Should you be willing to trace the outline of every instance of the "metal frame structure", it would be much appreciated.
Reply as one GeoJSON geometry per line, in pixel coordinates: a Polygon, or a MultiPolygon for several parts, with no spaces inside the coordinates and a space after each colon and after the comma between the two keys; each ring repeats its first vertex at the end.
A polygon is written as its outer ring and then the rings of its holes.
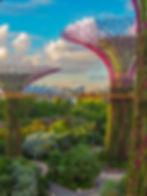
{"type": "Polygon", "coordinates": [[[122,19],[107,19],[99,21],[95,20],[93,24],[94,28],[93,32],[89,30],[89,25],[87,28],[79,23],[70,26],[62,33],[62,37],[71,42],[85,47],[97,55],[99,59],[101,59],[108,71],[110,80],[110,85],[111,89],[109,99],[110,97],[110,105],[108,113],[109,116],[107,129],[105,146],[106,146],[107,157],[110,159],[117,160],[117,161],[124,160],[128,157],[128,148],[130,140],[131,120],[133,112],[133,98],[129,95],[132,93],[136,69],[135,68],[135,46],[136,44],[134,36],[126,34],[127,31],[134,22],[134,19],[130,18],[126,18],[122,19]],[[114,145],[114,137],[115,139],[115,145],[114,145]],[[122,23],[122,26],[119,25],[122,23]],[[120,129],[120,131],[117,130],[120,129]]]}
{"type": "Polygon", "coordinates": [[[0,65],[0,80],[1,88],[2,88],[4,92],[10,92],[12,93],[17,92],[22,92],[23,89],[31,83],[42,78],[43,77],[53,74],[60,71],[60,69],[58,68],[51,68],[47,66],[25,66],[7,65],[0,65]]]}
{"type": "Polygon", "coordinates": [[[20,118],[19,111],[21,107],[21,102],[20,100],[25,96],[24,91],[23,91],[26,86],[39,79],[48,75],[50,75],[58,72],[61,70],[58,68],[52,68],[48,66],[18,66],[11,64],[13,65],[0,65],[0,80],[1,88],[4,92],[7,104],[6,105],[6,116],[8,128],[8,139],[6,149],[7,155],[12,156],[20,156],[21,154],[21,144],[20,123],[20,118]]]}

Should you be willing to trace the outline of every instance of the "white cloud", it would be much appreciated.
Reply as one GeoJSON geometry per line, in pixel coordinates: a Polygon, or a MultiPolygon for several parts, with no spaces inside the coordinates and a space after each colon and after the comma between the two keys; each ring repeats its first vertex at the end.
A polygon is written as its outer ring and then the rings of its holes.
{"type": "MultiPolygon", "coordinates": [[[[62,39],[58,39],[57,41],[51,41],[46,44],[38,51],[34,51],[34,53],[29,53],[31,42],[31,36],[26,33],[21,33],[17,34],[8,31],[8,25],[3,25],[5,26],[0,26],[0,30],[1,38],[1,43],[3,43],[3,46],[0,46],[0,64],[3,65],[11,64],[12,65],[29,65],[40,66],[38,65],[53,67],[60,67],[62,72],[64,76],[69,76],[67,81],[71,87],[73,82],[78,86],[78,84],[87,85],[94,85],[94,80],[91,84],[90,81],[92,80],[86,73],[90,70],[98,70],[95,72],[101,72],[102,63],[100,61],[97,56],[88,50],[70,43],[62,39]],[[13,34],[14,39],[8,39],[10,34],[13,34]],[[68,79],[71,78],[71,82],[70,79],[68,79]]],[[[60,81],[65,78],[63,77],[58,78],[54,83],[60,83],[65,86],[66,82],[60,81]]],[[[44,80],[44,84],[48,85],[49,81],[48,79],[44,80]]],[[[66,77],[65,80],[66,81],[66,77]]]]}
{"type": "Polygon", "coordinates": [[[49,43],[45,47],[45,51],[46,59],[50,62],[51,62],[55,65],[57,65],[63,69],[65,71],[73,73],[74,72],[83,72],[87,70],[89,70],[100,65],[98,64],[101,64],[100,59],[99,61],[98,57],[88,50],[83,48],[84,47],[80,47],[73,44],[71,44],[61,39],[58,40],[54,42],[53,41],[49,43]]]}
{"type": "Polygon", "coordinates": [[[61,39],[57,40],[56,42],[52,41],[48,43],[45,47],[45,51],[46,55],[52,59],[52,60],[56,60],[60,59],[61,56],[64,55],[65,51],[68,50],[68,44],[64,41],[61,39]]]}
{"type": "Polygon", "coordinates": [[[25,63],[45,65],[53,66],[57,66],[61,68],[61,73],[52,76],[46,77],[45,78],[41,80],[36,82],[35,84],[45,86],[54,86],[63,87],[76,88],[79,86],[85,86],[87,90],[96,89],[100,89],[108,88],[108,74],[106,68],[98,58],[97,56],[87,50],[77,46],[69,43],[61,39],[60,39],[56,41],[52,41],[45,45],[43,49],[39,53],[29,56],[25,57],[25,63]],[[87,74],[87,73],[91,73],[92,74],[87,74]],[[100,82],[100,84],[97,83],[100,82]],[[96,77],[97,74],[97,79],[96,77]],[[100,76],[102,75],[103,77],[100,76]]]}
{"type": "Polygon", "coordinates": [[[23,63],[23,58],[25,58],[27,52],[29,51],[31,42],[30,37],[28,34],[24,33],[11,33],[9,30],[9,25],[7,24],[0,26],[0,62],[2,65],[5,64],[12,64],[13,61],[13,64],[19,64],[23,63]],[[12,39],[12,35],[14,36],[13,41],[12,39]],[[11,39],[8,38],[11,37],[11,39]]]}
{"type": "Polygon", "coordinates": [[[7,24],[3,24],[5,25],[0,26],[0,46],[4,46],[6,43],[8,37],[8,33],[9,27],[7,24]]]}
{"type": "Polygon", "coordinates": [[[8,55],[8,50],[4,47],[0,47],[0,59],[5,59],[8,55]]]}
{"type": "Polygon", "coordinates": [[[30,38],[28,34],[24,33],[20,33],[12,43],[13,46],[16,52],[20,53],[24,53],[27,52],[30,47],[30,38]]]}
{"type": "MultiPolygon", "coordinates": [[[[93,69],[98,66],[102,64],[98,58],[98,57],[88,50],[70,43],[62,39],[58,39],[57,41],[51,41],[44,45],[44,47],[38,51],[37,51],[32,54],[29,53],[30,48],[31,44],[31,36],[26,33],[20,33],[16,35],[13,33],[15,37],[12,41],[8,40],[9,34],[13,34],[10,32],[8,32],[8,25],[5,25],[0,27],[0,31],[1,37],[1,42],[5,43],[1,50],[1,58],[3,58],[3,64],[9,64],[11,63],[25,65],[25,64],[29,65],[48,65],[54,67],[60,67],[64,72],[73,73],[84,72],[88,70],[93,69]]],[[[89,24],[90,19],[84,22],[85,24],[89,24]]]]}

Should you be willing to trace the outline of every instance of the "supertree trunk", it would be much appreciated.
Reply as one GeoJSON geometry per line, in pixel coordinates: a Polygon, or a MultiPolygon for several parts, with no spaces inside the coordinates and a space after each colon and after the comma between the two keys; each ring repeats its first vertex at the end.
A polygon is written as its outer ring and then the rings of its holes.
{"type": "Polygon", "coordinates": [[[143,0],[139,0],[141,1],[138,1],[138,8],[140,9],[140,13],[138,13],[138,15],[140,14],[139,35],[138,34],[137,45],[137,57],[138,55],[137,64],[137,75],[136,90],[135,107],[134,124],[134,128],[132,132],[131,151],[131,155],[130,153],[131,159],[130,163],[129,176],[128,191],[127,196],[147,196],[147,30],[146,26],[147,16],[147,2],[143,0]]]}
{"type": "Polygon", "coordinates": [[[25,88],[33,82],[41,78],[46,76],[57,72],[61,70],[58,68],[51,68],[48,66],[37,66],[25,65],[19,66],[18,64],[14,65],[13,66],[13,61],[12,64],[4,65],[0,65],[0,81],[1,87],[6,95],[7,104],[6,105],[6,116],[8,128],[8,140],[7,147],[6,151],[9,156],[20,156],[21,154],[21,144],[20,127],[21,115],[20,110],[22,109],[21,105],[20,101],[21,103],[22,94],[24,94],[24,92],[25,88]]]}
{"type": "Polygon", "coordinates": [[[126,86],[128,87],[120,86],[118,84],[118,80],[116,84],[112,86],[111,91],[112,97],[111,95],[110,100],[108,112],[108,124],[106,133],[105,148],[106,155],[108,160],[111,161],[122,162],[127,160],[128,158],[128,150],[130,143],[130,136],[132,128],[133,107],[133,103],[132,90],[133,86],[132,85],[126,86]]]}
{"type": "Polygon", "coordinates": [[[19,97],[7,97],[6,110],[6,117],[8,129],[8,137],[6,149],[6,153],[7,155],[12,157],[21,156],[21,143],[20,126],[20,111],[19,113],[20,107],[20,102],[19,97]]]}

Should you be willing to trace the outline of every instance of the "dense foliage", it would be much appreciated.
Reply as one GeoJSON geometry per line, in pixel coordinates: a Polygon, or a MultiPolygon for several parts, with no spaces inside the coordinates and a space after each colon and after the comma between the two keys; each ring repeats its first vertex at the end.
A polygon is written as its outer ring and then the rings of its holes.
{"type": "MultiPolygon", "coordinates": [[[[55,149],[59,149],[64,152],[65,151],[69,150],[74,146],[78,144],[83,143],[93,146],[102,144],[103,142],[103,137],[98,134],[97,133],[95,129],[94,131],[94,125],[90,123],[85,123],[87,122],[81,124],[77,123],[74,124],[72,118],[71,120],[67,119],[62,119],[55,122],[49,127],[45,130],[44,131],[45,127],[41,127],[44,129],[40,131],[39,130],[35,131],[30,130],[30,132],[24,139],[23,144],[23,150],[25,154],[29,157],[37,159],[44,158],[48,155],[49,155],[51,151],[55,149]]],[[[26,134],[26,129],[25,128],[25,132],[26,134]]],[[[29,131],[27,131],[28,134],[29,132],[29,131]]]]}
{"type": "Polygon", "coordinates": [[[100,168],[97,154],[91,151],[91,149],[87,146],[83,144],[78,144],[80,145],[75,146],[70,150],[66,152],[62,153],[59,151],[55,151],[49,156],[48,163],[51,170],[51,174],[50,175],[52,178],[54,180],[62,185],[63,185],[72,189],[75,189],[80,187],[84,188],[88,187],[93,186],[94,180],[98,175],[100,171],[100,168]]]}
{"type": "MultiPolygon", "coordinates": [[[[75,119],[80,121],[84,120],[90,122],[96,122],[96,127],[94,128],[102,129],[102,133],[105,129],[106,115],[106,108],[107,104],[102,100],[88,99],[79,99],[75,102],[69,99],[63,99],[43,100],[38,100],[31,98],[25,98],[20,100],[20,105],[19,114],[21,117],[21,122],[23,125],[28,124],[34,119],[42,119],[46,118],[54,120],[61,118],[68,117],[75,117],[75,119]]],[[[5,100],[0,100],[1,111],[0,112],[0,121],[2,121],[5,119],[5,115],[4,111],[6,103],[5,100]]]]}
{"type": "MultiPolygon", "coordinates": [[[[20,106],[18,113],[21,127],[21,139],[25,141],[23,142],[25,145],[24,152],[29,156],[38,158],[45,157],[43,151],[49,152],[50,151],[47,146],[49,145],[48,136],[43,134],[39,139],[40,132],[52,133],[52,135],[55,135],[54,139],[56,144],[58,144],[59,148],[63,150],[69,150],[72,146],[82,142],[92,146],[97,145],[103,145],[104,141],[105,130],[106,118],[106,104],[103,100],[85,99],[80,99],[75,102],[69,99],[65,99],[41,100],[35,100],[31,98],[25,98],[18,101],[20,102],[19,106],[20,106]],[[30,145],[34,146],[31,148],[33,150],[30,151],[30,145]],[[41,146],[42,142],[44,145],[41,146]],[[39,150],[41,152],[38,154],[39,150]]],[[[6,147],[6,139],[8,136],[8,132],[6,127],[0,127],[0,138],[2,147],[1,154],[5,145],[6,147]]],[[[1,101],[0,104],[5,108],[5,101],[1,101]]],[[[4,121],[5,117],[1,113],[0,117],[2,116],[1,120],[4,121]]]]}
{"type": "MultiPolygon", "coordinates": [[[[29,99],[20,100],[22,106],[19,108],[21,131],[21,136],[23,152],[26,157],[31,159],[43,161],[48,163],[50,173],[49,173],[47,181],[51,180],[71,189],[84,188],[93,186],[95,178],[99,175],[100,170],[100,166],[105,160],[96,153],[98,147],[103,147],[105,135],[106,121],[107,103],[102,100],[88,99],[78,99],[74,102],[69,99],[38,100],[36,100],[31,98],[29,99]]],[[[0,154],[4,154],[5,150],[4,149],[6,144],[7,132],[8,134],[6,127],[0,127],[0,143],[1,149],[0,154]]],[[[46,180],[41,177],[41,179],[36,178],[40,181],[39,189],[44,190],[46,189],[42,186],[46,186],[46,180]]],[[[23,180],[23,174],[22,172],[18,178],[20,184],[23,180]]],[[[32,183],[32,188],[35,193],[35,184],[32,183]]],[[[3,122],[6,118],[1,118],[2,114],[0,117],[3,122]]],[[[16,166],[18,169],[19,167],[18,160],[16,166]]],[[[115,162],[113,166],[117,166],[115,162]]],[[[108,166],[111,164],[109,161],[108,166]]]]}
{"type": "Polygon", "coordinates": [[[0,195],[3,196],[29,196],[46,196],[47,194],[48,184],[45,180],[45,177],[41,176],[39,170],[36,166],[36,165],[24,159],[15,159],[15,160],[5,157],[0,157],[0,195]],[[44,183],[43,180],[42,180],[44,177],[44,183]]]}

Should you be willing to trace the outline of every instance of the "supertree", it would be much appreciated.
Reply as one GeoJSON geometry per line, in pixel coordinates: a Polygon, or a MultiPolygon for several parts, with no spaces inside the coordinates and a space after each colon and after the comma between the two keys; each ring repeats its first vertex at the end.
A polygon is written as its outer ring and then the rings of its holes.
{"type": "Polygon", "coordinates": [[[136,80],[135,105],[134,124],[131,140],[131,157],[129,175],[129,179],[127,196],[146,196],[147,194],[147,80],[147,44],[147,1],[143,0],[132,0],[135,8],[137,21],[137,34],[138,32],[137,41],[137,47],[136,80]]]}
{"type": "Polygon", "coordinates": [[[109,160],[113,160],[120,161],[128,159],[128,148],[130,140],[130,134],[132,127],[133,101],[132,93],[135,73],[135,38],[136,34],[135,32],[135,28],[131,29],[134,25],[134,19],[130,17],[126,18],[118,18],[96,20],[90,19],[86,19],[82,21],[75,24],[71,25],[62,33],[62,37],[69,41],[77,44],[83,46],[96,54],[106,67],[108,71],[110,80],[110,102],[108,111],[109,113],[108,120],[108,124],[106,132],[105,151],[109,160]]]}
{"type": "Polygon", "coordinates": [[[4,93],[5,93],[6,103],[6,114],[8,129],[8,139],[6,147],[6,151],[8,156],[20,156],[21,154],[21,144],[20,123],[20,105],[21,107],[20,99],[24,96],[23,91],[24,87],[37,80],[45,76],[58,72],[60,70],[57,68],[51,68],[48,66],[29,66],[31,65],[25,66],[12,65],[14,64],[10,65],[0,65],[0,83],[4,93]]]}

